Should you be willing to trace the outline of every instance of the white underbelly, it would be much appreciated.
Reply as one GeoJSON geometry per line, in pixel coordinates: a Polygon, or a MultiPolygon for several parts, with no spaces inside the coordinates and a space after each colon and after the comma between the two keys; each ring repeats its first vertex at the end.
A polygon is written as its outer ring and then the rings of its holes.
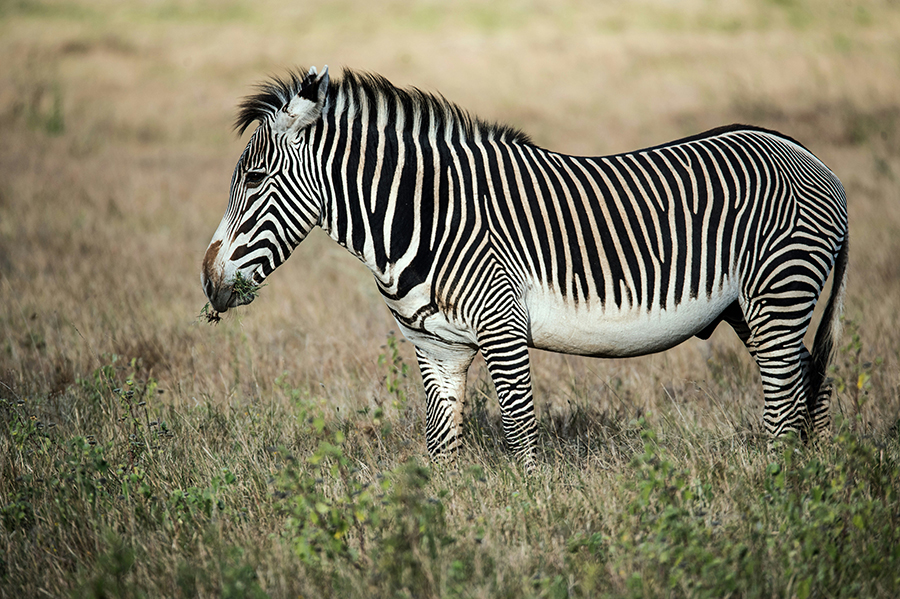
{"type": "Polygon", "coordinates": [[[673,347],[701,331],[726,309],[737,297],[737,286],[728,282],[721,288],[715,290],[711,297],[688,298],[666,309],[627,306],[623,307],[567,302],[559,295],[536,286],[526,292],[525,301],[529,315],[531,345],[537,348],[565,353],[605,357],[627,357],[657,352],[673,347]]]}

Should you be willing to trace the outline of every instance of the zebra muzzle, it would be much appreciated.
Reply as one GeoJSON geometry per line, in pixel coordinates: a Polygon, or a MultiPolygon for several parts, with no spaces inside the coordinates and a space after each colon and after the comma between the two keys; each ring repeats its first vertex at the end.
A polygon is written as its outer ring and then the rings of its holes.
{"type": "Polygon", "coordinates": [[[219,255],[222,244],[221,240],[216,240],[210,244],[204,257],[201,272],[201,281],[204,292],[211,306],[218,312],[225,312],[229,307],[233,307],[234,292],[233,285],[225,284],[224,267],[220,264],[219,255]]]}

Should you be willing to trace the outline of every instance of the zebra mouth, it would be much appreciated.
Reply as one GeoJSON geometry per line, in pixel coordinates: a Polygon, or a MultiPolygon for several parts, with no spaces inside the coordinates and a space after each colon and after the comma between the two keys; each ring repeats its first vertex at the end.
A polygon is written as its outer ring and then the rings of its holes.
{"type": "Polygon", "coordinates": [[[249,276],[243,275],[239,270],[233,281],[217,287],[211,280],[207,278],[206,289],[207,297],[212,308],[218,313],[224,313],[229,309],[248,304],[255,300],[264,285],[262,283],[265,279],[264,275],[258,271],[249,276]]]}
{"type": "Polygon", "coordinates": [[[224,289],[212,296],[208,296],[210,305],[217,314],[226,313],[229,309],[241,305],[237,302],[238,297],[233,290],[224,289]]]}

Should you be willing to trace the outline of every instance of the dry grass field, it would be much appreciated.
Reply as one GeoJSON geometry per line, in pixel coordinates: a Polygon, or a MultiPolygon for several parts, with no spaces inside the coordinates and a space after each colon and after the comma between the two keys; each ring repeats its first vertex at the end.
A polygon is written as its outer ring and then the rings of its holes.
{"type": "Polygon", "coordinates": [[[597,597],[897,597],[900,589],[900,6],[895,0],[712,0],[605,2],[284,0],[0,0],[0,597],[597,597]],[[852,255],[844,337],[833,362],[838,387],[833,434],[811,445],[769,447],[761,433],[761,387],[755,366],[730,329],[648,358],[607,361],[533,352],[533,372],[541,432],[541,469],[526,477],[503,448],[494,393],[482,361],[470,371],[466,447],[456,463],[432,465],[425,459],[423,394],[411,346],[399,340],[370,276],[354,258],[316,231],[274,275],[253,305],[229,312],[216,327],[201,321],[200,259],[226,207],[231,172],[244,144],[231,130],[235,104],[263,77],[314,64],[377,71],[396,83],[439,92],[483,118],[519,126],[545,147],[582,155],[625,151],[737,121],[776,129],[798,139],[832,167],[847,188],[852,255]]]}

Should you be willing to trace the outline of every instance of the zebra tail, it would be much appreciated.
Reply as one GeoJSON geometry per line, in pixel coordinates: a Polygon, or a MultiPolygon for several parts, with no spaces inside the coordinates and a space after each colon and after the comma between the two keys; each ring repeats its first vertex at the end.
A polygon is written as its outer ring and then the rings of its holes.
{"type": "Polygon", "coordinates": [[[845,235],[842,246],[835,262],[831,292],[815,337],[811,354],[810,387],[810,395],[811,407],[823,393],[827,393],[831,380],[826,376],[835,344],[839,343],[842,332],[841,318],[843,311],[844,298],[846,290],[849,249],[849,236],[845,235]]]}

